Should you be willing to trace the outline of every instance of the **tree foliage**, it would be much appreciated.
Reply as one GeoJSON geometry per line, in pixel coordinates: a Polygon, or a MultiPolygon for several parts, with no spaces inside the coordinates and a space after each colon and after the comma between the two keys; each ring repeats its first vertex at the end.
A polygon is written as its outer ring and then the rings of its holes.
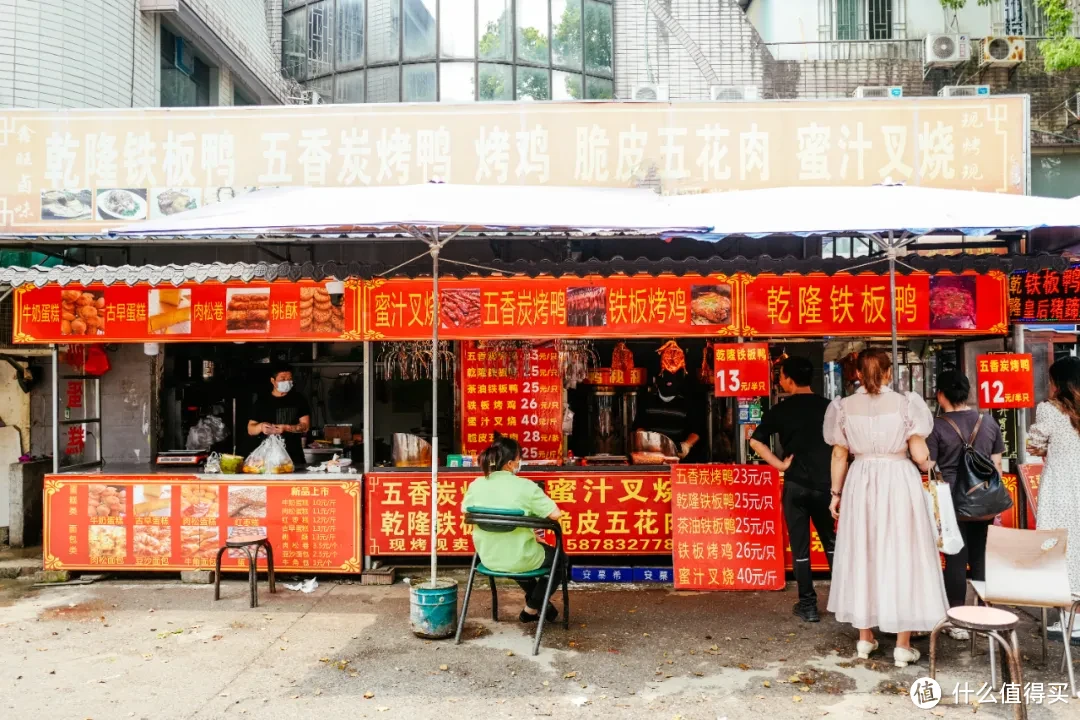
{"type": "MultiPolygon", "coordinates": [[[[1044,67],[1049,72],[1059,72],[1080,66],[1080,40],[1073,36],[1072,29],[1075,18],[1075,12],[1071,5],[1071,0],[1035,0],[1036,5],[1042,13],[1046,23],[1045,38],[1038,43],[1038,48],[1044,59],[1044,67]]],[[[955,12],[964,8],[969,0],[939,0],[942,7],[955,12]]],[[[994,0],[975,0],[979,6],[991,5],[994,0]]]]}

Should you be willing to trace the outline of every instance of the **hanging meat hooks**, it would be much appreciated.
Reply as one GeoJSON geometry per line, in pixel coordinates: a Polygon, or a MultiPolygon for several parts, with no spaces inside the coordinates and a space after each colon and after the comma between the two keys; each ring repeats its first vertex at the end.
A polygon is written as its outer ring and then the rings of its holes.
{"type": "Polygon", "coordinates": [[[584,340],[557,340],[553,342],[559,357],[559,366],[564,386],[573,390],[579,382],[584,382],[587,378],[589,371],[600,367],[600,361],[592,342],[584,340]]]}
{"type": "Polygon", "coordinates": [[[388,343],[384,345],[376,361],[378,376],[382,379],[388,381],[396,379],[414,381],[431,379],[433,362],[438,362],[439,377],[445,379],[453,377],[456,367],[456,359],[448,341],[440,341],[437,357],[433,359],[430,342],[400,342],[388,343]]]}

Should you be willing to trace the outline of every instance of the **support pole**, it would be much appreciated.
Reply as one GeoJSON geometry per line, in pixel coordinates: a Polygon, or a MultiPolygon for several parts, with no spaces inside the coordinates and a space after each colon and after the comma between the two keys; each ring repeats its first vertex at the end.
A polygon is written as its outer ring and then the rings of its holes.
{"type": "Polygon", "coordinates": [[[438,433],[438,391],[439,369],[439,309],[438,264],[440,248],[438,231],[434,230],[430,245],[430,252],[432,259],[432,286],[433,290],[432,307],[432,343],[431,347],[432,363],[432,440],[431,463],[431,558],[430,581],[433,589],[437,579],[438,497],[438,474],[439,456],[438,433]]]}
{"type": "Polygon", "coordinates": [[[58,473],[60,468],[59,461],[59,454],[60,450],[59,443],[59,373],[58,346],[53,343],[51,360],[52,364],[52,436],[53,462],[53,473],[58,473]]]}
{"type": "MultiPolygon", "coordinates": [[[[373,425],[372,421],[373,413],[373,383],[374,369],[372,355],[372,341],[364,341],[363,348],[362,385],[363,389],[362,437],[363,445],[363,470],[365,482],[362,483],[361,502],[361,517],[363,513],[366,496],[364,491],[367,487],[367,480],[373,468],[373,425]]],[[[366,553],[366,545],[365,543],[364,566],[365,571],[371,569],[371,556],[366,553]]]]}
{"type": "Polygon", "coordinates": [[[887,249],[889,268],[889,305],[891,332],[892,372],[892,385],[894,391],[899,390],[898,347],[898,326],[896,308],[896,261],[897,247],[895,243],[893,231],[889,231],[887,249]]]}
{"type": "MultiPolygon", "coordinates": [[[[1026,448],[1027,440],[1028,408],[1019,408],[1016,422],[1017,430],[1017,462],[1021,464],[1029,462],[1028,454],[1026,448]]],[[[1019,354],[1025,353],[1025,325],[1016,322],[1013,327],[1013,352],[1019,354]]]]}

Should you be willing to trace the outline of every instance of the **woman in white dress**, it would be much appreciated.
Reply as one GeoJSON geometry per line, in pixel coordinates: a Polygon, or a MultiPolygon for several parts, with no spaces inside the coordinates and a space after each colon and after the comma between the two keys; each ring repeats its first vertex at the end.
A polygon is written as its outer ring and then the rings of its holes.
{"type": "Polygon", "coordinates": [[[899,668],[919,660],[920,655],[910,644],[912,631],[930,631],[946,615],[948,604],[934,532],[925,508],[919,467],[929,468],[929,455],[925,440],[933,428],[933,416],[923,400],[913,393],[899,394],[890,390],[891,362],[888,352],[872,348],[859,354],[858,373],[861,386],[855,395],[833,402],[825,417],[824,438],[833,447],[831,511],[839,519],[828,608],[838,621],[852,624],[859,631],[858,656],[865,659],[879,648],[872,629],[898,634],[893,660],[899,668]],[[855,457],[849,468],[849,454],[855,457]]]}
{"type": "Polygon", "coordinates": [[[1045,458],[1040,481],[1037,506],[1037,528],[1042,529],[1068,529],[1067,562],[1071,592],[1080,593],[1080,358],[1068,357],[1053,364],[1049,369],[1050,383],[1050,400],[1039,404],[1036,410],[1036,421],[1028,431],[1028,452],[1045,458]]]}

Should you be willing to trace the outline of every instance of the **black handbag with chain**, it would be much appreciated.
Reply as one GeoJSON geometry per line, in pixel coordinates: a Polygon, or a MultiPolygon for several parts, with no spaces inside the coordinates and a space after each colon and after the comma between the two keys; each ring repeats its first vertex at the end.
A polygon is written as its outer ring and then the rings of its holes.
{"type": "Polygon", "coordinates": [[[1013,507],[1013,502],[997,468],[992,460],[976,450],[973,445],[985,416],[980,414],[970,438],[966,438],[953,420],[947,417],[944,418],[959,435],[963,445],[959,464],[957,468],[953,496],[954,506],[957,517],[964,520],[990,520],[1013,507]]]}

